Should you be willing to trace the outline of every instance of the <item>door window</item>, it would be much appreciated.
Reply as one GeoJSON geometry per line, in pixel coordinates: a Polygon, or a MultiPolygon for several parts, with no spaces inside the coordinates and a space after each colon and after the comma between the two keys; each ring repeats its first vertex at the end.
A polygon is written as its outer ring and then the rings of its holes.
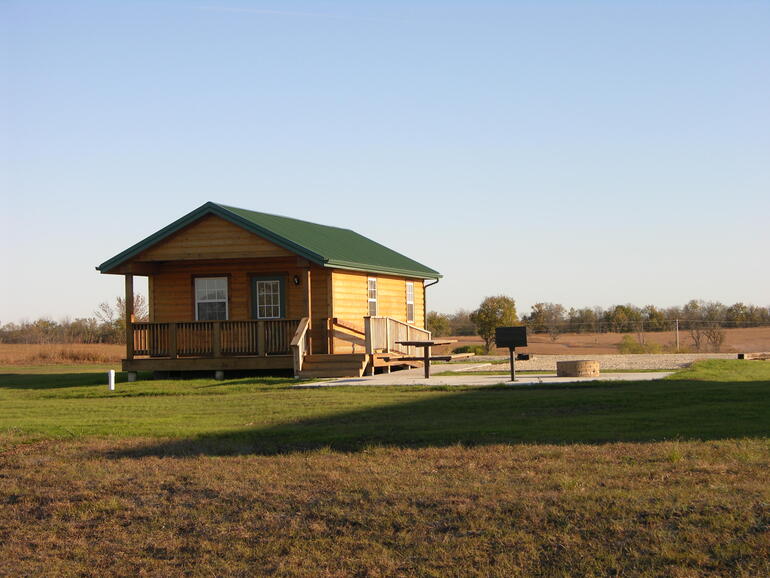
{"type": "Polygon", "coordinates": [[[257,319],[277,319],[283,317],[283,300],[282,281],[279,279],[255,279],[255,315],[257,319]]]}

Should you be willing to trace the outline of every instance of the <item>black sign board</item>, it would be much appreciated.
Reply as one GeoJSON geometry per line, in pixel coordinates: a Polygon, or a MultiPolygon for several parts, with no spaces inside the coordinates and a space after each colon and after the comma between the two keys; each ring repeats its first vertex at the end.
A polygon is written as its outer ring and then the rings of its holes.
{"type": "Polygon", "coordinates": [[[495,341],[497,347],[508,347],[510,356],[511,378],[512,383],[516,381],[515,366],[515,356],[514,351],[516,347],[527,347],[527,335],[525,326],[516,326],[514,327],[497,327],[495,341]]]}
{"type": "Polygon", "coordinates": [[[527,347],[527,334],[525,326],[518,326],[514,327],[497,327],[495,341],[497,347],[505,347],[510,348],[523,347],[527,347]]]}

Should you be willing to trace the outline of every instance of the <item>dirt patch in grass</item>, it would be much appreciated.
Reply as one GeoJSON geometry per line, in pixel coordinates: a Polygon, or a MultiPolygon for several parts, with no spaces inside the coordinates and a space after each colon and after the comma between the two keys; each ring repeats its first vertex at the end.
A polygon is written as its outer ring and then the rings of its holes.
{"type": "Polygon", "coordinates": [[[125,355],[125,346],[110,344],[0,344],[0,366],[54,364],[95,364],[118,363],[125,355]]]}
{"type": "Polygon", "coordinates": [[[591,445],[498,445],[409,449],[373,447],[353,454],[323,450],[276,455],[121,457],[150,440],[84,440],[31,442],[5,435],[0,468],[0,575],[135,575],[140,574],[362,576],[407,575],[436,576],[497,575],[657,575],[680,576],[725,575],[761,576],[770,574],[770,444],[762,439],[591,445]]]}

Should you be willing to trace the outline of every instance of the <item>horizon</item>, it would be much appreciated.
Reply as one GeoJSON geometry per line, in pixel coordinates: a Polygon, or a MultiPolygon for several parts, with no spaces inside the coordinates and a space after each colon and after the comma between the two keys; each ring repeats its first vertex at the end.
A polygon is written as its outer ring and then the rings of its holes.
{"type": "MultiPolygon", "coordinates": [[[[580,310],[588,309],[595,310],[600,309],[605,313],[618,306],[630,306],[642,309],[648,306],[652,306],[661,311],[665,311],[672,308],[680,308],[692,301],[702,302],[706,304],[716,303],[728,307],[733,305],[742,304],[748,307],[754,307],[770,309],[770,305],[765,305],[743,301],[727,302],[718,300],[710,301],[694,298],[679,304],[659,305],[648,303],[615,302],[605,306],[601,305],[588,305],[578,306],[565,303],[553,303],[565,307],[565,316],[571,309],[580,310]]],[[[57,317],[49,316],[42,316],[34,318],[26,317],[10,320],[0,319],[0,328],[10,324],[20,325],[27,323],[33,323],[40,320],[46,320],[59,323],[72,321],[84,318],[94,318],[99,307],[103,302],[114,307],[118,298],[122,299],[123,295],[118,294],[96,305],[89,314],[79,316],[66,314],[57,317]]],[[[476,306],[470,308],[458,307],[451,311],[441,311],[428,307],[426,312],[449,316],[461,313],[470,313],[477,309],[484,298],[499,295],[486,295],[480,298],[476,306]]],[[[527,305],[526,309],[522,309],[518,301],[513,296],[503,295],[512,298],[516,305],[516,311],[519,322],[525,316],[530,314],[533,306],[538,303],[552,303],[540,301],[527,305]]],[[[757,327],[769,325],[765,322],[747,322],[740,322],[748,325],[752,323],[757,327]]],[[[135,291],[135,297],[147,298],[147,292],[135,291]]],[[[142,278],[135,275],[135,286],[139,285],[142,278]]],[[[682,317],[679,321],[692,321],[691,319],[682,317]]],[[[727,325],[722,326],[726,328],[731,328],[727,325]]],[[[753,328],[746,325],[744,328],[753,328]]],[[[589,322],[577,324],[584,325],[589,322]]]]}
{"type": "MultiPolygon", "coordinates": [[[[755,2],[473,2],[325,3],[217,1],[195,5],[173,1],[161,3],[9,2],[0,4],[1,65],[7,73],[0,97],[0,226],[6,281],[0,290],[0,324],[25,320],[89,317],[101,303],[122,295],[122,278],[97,274],[94,267],[212,198],[227,205],[351,229],[443,273],[444,278],[428,291],[428,311],[474,310],[485,296],[503,294],[515,299],[520,316],[540,301],[578,308],[624,304],[675,307],[696,299],[770,307],[770,271],[761,265],[761,250],[770,244],[770,112],[766,102],[770,87],[770,37],[766,33],[770,4],[755,2]]],[[[136,292],[147,295],[146,278],[136,277],[136,292]]]]}

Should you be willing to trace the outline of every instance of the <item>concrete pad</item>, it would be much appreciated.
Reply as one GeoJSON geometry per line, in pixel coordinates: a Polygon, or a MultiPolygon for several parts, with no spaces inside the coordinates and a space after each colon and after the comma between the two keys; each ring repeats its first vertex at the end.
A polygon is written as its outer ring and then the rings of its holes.
{"type": "MultiPolygon", "coordinates": [[[[580,378],[558,377],[554,374],[533,375],[525,374],[517,376],[516,382],[510,382],[510,375],[459,375],[455,376],[447,375],[432,375],[429,379],[425,379],[422,368],[399,371],[389,374],[381,374],[370,376],[331,379],[305,384],[298,384],[293,387],[325,387],[348,386],[468,386],[487,387],[499,384],[518,386],[544,384],[559,384],[598,381],[650,381],[664,378],[675,372],[670,371],[629,373],[604,373],[599,377],[584,377],[580,378]]],[[[447,371],[445,366],[431,366],[432,373],[443,373],[447,371]]]]}

